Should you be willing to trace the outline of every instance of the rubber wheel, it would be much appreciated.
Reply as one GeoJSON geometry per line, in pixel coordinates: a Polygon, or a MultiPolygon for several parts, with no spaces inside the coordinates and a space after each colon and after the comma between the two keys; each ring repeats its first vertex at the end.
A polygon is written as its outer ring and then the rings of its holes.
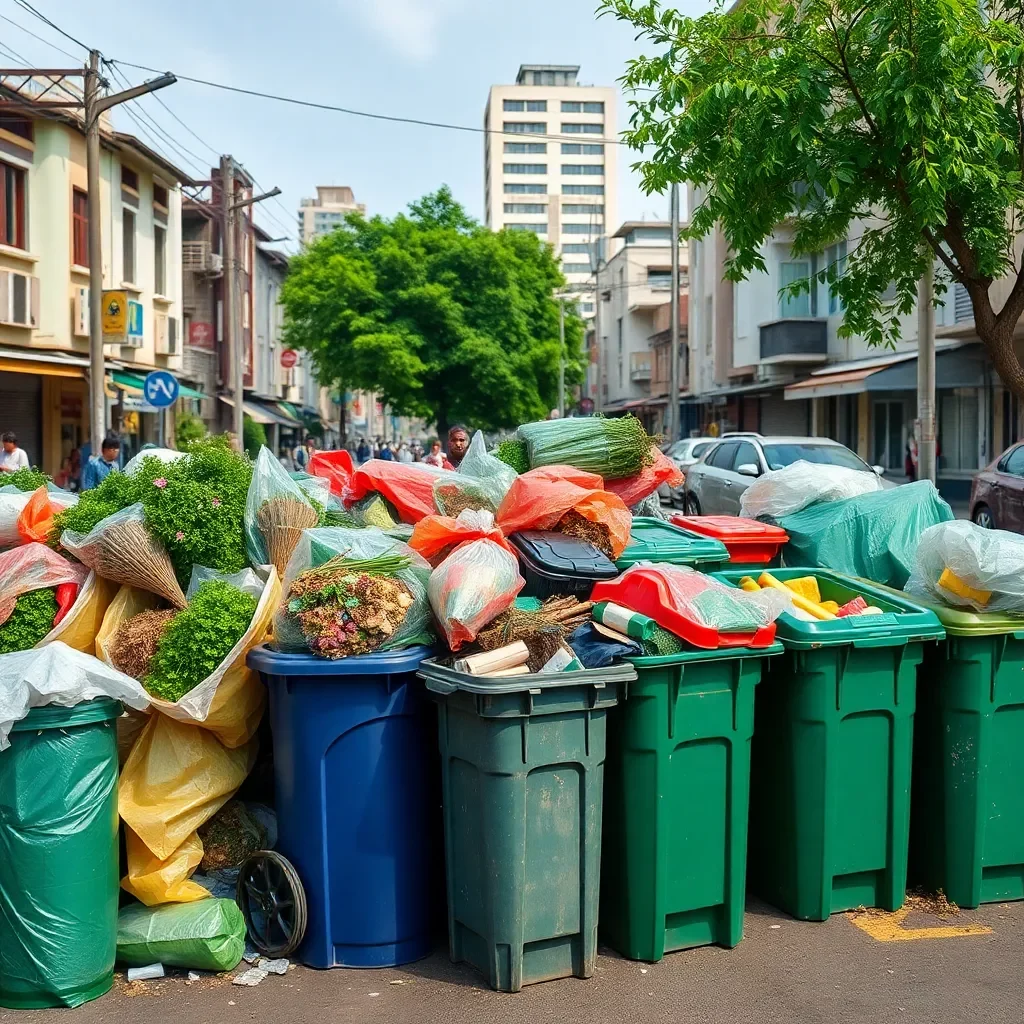
{"type": "Polygon", "coordinates": [[[244,862],[239,873],[236,897],[243,914],[249,939],[259,952],[270,958],[287,957],[295,951],[303,940],[307,925],[307,904],[303,886],[292,864],[285,858],[274,851],[257,851],[244,862]]]}
{"type": "Polygon", "coordinates": [[[995,523],[993,514],[989,506],[982,504],[975,509],[972,519],[975,524],[986,529],[995,529],[995,523]]]}

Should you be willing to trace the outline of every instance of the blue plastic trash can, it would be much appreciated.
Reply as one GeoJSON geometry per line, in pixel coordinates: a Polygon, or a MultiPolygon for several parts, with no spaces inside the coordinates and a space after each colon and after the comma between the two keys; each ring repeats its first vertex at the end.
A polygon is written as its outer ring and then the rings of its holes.
{"type": "Polygon", "coordinates": [[[431,649],[421,647],[336,660],[279,652],[263,644],[248,654],[248,665],[259,672],[269,689],[279,836],[278,849],[296,868],[306,894],[309,924],[297,958],[310,967],[380,968],[412,962],[431,953],[443,898],[438,895],[443,886],[436,711],[414,674],[431,649]]]}

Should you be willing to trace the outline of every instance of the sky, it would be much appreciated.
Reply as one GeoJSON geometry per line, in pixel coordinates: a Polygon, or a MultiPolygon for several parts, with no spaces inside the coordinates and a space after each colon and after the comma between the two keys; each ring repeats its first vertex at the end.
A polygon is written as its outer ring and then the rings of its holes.
{"type": "MultiPolygon", "coordinates": [[[[253,0],[243,5],[181,0],[169,5],[123,0],[32,0],[33,6],[71,36],[110,58],[246,88],[372,112],[480,127],[490,85],[512,82],[521,63],[579,64],[581,84],[615,85],[629,58],[644,51],[630,25],[594,15],[598,0],[291,0],[253,0]]],[[[473,216],[483,219],[483,138],[481,134],[394,123],[276,103],[180,81],[158,95],[187,129],[151,96],[115,113],[117,128],[143,137],[194,176],[207,176],[219,153],[233,154],[265,189],[280,187],[284,195],[263,205],[256,218],[273,236],[296,235],[295,212],[301,197],[315,195],[315,185],[349,185],[371,214],[390,216],[445,182],[473,216]],[[149,140],[126,109],[147,127],[149,140]]],[[[0,42],[35,66],[73,66],[69,58],[10,24],[12,20],[84,61],[85,52],[11,0],[0,0],[0,42]]],[[[619,207],[623,219],[666,218],[667,197],[643,195],[631,156],[620,162],[619,207]]],[[[678,8],[694,15],[710,8],[713,0],[674,0],[678,8]]],[[[133,84],[154,75],[122,66],[120,70],[133,84]]],[[[629,114],[623,99],[618,120],[624,125],[629,114]]]]}

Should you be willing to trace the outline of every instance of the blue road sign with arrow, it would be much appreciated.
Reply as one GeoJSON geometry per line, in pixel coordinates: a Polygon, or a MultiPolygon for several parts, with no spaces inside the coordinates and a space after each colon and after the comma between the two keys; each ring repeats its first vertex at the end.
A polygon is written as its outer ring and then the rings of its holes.
{"type": "Polygon", "coordinates": [[[180,386],[174,375],[165,370],[157,370],[151,372],[146,376],[144,384],[144,391],[146,402],[153,407],[160,409],[172,406],[179,396],[180,386]]]}

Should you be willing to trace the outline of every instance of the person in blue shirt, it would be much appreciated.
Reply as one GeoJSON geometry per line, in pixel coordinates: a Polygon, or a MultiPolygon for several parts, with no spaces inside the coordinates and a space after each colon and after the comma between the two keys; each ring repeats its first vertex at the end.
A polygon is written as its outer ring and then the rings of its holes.
{"type": "Polygon", "coordinates": [[[120,450],[120,441],[115,435],[108,435],[102,442],[100,455],[90,457],[82,472],[82,491],[95,488],[113,471],[118,470],[118,466],[120,450]]]}

